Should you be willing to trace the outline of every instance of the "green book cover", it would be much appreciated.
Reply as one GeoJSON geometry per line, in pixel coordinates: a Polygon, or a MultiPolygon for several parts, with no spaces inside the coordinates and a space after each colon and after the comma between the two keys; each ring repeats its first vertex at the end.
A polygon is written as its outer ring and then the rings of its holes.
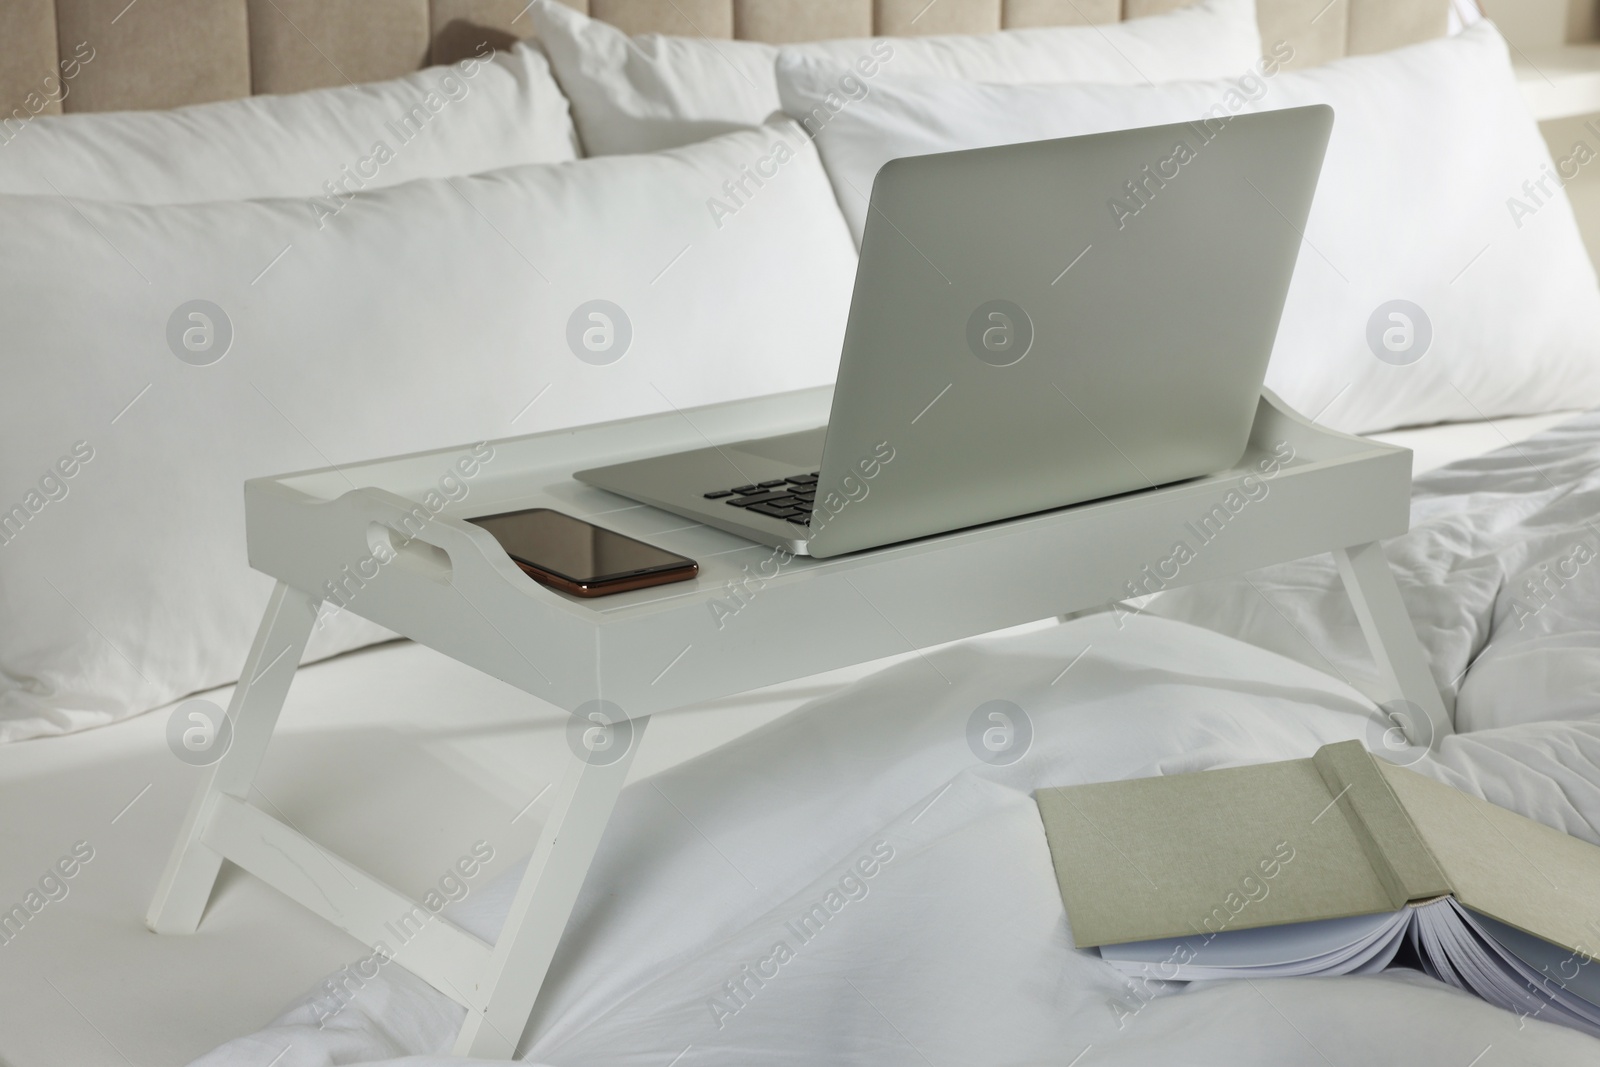
{"type": "Polygon", "coordinates": [[[1169,776],[1038,790],[1036,797],[1075,944],[1078,948],[1177,938],[1383,913],[1448,896],[1466,908],[1588,960],[1600,950],[1600,848],[1409,770],[1374,758],[1356,740],[1324,746],[1313,758],[1169,776]]]}

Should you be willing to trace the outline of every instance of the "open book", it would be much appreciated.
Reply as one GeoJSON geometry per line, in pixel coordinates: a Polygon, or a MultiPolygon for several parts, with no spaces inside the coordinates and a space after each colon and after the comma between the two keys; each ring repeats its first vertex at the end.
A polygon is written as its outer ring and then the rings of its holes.
{"type": "Polygon", "coordinates": [[[1039,791],[1036,795],[1076,947],[1093,948],[1124,973],[1173,980],[1371,973],[1389,964],[1408,938],[1426,972],[1510,1010],[1600,1034],[1600,848],[1413,772],[1376,759],[1355,740],[1324,746],[1311,759],[1039,791]]]}

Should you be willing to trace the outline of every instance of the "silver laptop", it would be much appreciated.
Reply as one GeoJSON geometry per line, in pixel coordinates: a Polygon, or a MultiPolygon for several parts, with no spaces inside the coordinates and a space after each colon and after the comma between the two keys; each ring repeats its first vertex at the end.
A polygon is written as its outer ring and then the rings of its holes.
{"type": "Polygon", "coordinates": [[[642,459],[575,473],[586,483],[791,552],[826,557],[994,522],[1212,473],[1236,464],[1245,449],[1333,119],[1331,108],[1314,106],[1190,123],[899,159],[882,167],[873,187],[829,422],[812,430],[642,459]]]}

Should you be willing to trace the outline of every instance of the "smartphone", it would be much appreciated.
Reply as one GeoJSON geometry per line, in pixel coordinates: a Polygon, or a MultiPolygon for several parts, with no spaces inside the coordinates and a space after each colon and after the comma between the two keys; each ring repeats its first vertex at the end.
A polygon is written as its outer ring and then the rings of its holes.
{"type": "Polygon", "coordinates": [[[699,571],[696,561],[550,509],[539,508],[468,519],[491,533],[515,563],[533,579],[575,596],[596,597],[694,578],[699,571]]]}

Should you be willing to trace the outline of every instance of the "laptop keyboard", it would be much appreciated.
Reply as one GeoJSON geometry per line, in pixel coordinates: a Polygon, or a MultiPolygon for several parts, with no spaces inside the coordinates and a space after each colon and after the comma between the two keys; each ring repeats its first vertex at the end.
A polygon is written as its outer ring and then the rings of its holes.
{"type": "Polygon", "coordinates": [[[799,526],[809,525],[820,471],[814,471],[788,477],[704,493],[704,498],[710,500],[723,500],[731,506],[744,508],[753,513],[786,520],[799,526]]]}

